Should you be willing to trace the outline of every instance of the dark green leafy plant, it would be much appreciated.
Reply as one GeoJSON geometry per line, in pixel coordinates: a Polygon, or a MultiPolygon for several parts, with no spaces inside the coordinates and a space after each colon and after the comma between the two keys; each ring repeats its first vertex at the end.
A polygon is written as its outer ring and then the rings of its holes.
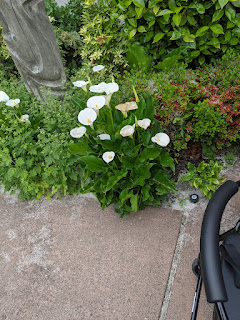
{"type": "Polygon", "coordinates": [[[215,190],[219,185],[225,181],[225,178],[219,178],[219,175],[223,167],[223,166],[218,163],[211,160],[209,163],[207,163],[203,161],[199,164],[197,168],[192,164],[188,162],[188,172],[178,181],[184,182],[186,181],[190,183],[190,186],[200,190],[201,192],[202,190],[203,195],[209,198],[211,198],[212,195],[215,190]]]}
{"type": "MultiPolygon", "coordinates": [[[[100,202],[103,209],[113,203],[115,204],[115,210],[120,214],[121,219],[131,212],[135,212],[141,210],[147,205],[160,206],[161,201],[168,199],[168,192],[175,192],[175,185],[171,178],[168,168],[171,168],[174,172],[174,161],[167,151],[160,146],[164,142],[159,142],[160,145],[154,143],[151,138],[155,137],[161,128],[158,122],[153,120],[153,116],[155,112],[151,96],[149,95],[146,99],[142,99],[139,103],[133,102],[118,105],[116,110],[113,104],[108,104],[99,110],[99,114],[96,119],[96,112],[89,108],[85,108],[86,104],[82,104],[77,98],[73,98],[74,103],[82,109],[78,117],[79,121],[86,126],[81,128],[76,127],[74,131],[82,131],[78,142],[69,145],[69,152],[73,155],[79,155],[78,159],[82,166],[81,170],[81,192],[85,193],[92,192],[100,202]],[[87,122],[81,118],[84,113],[91,113],[95,116],[96,120],[90,120],[90,115],[87,122]],[[139,119],[143,119],[148,123],[145,128],[139,119]],[[102,134],[108,135],[108,138],[100,138],[102,134]],[[88,122],[91,126],[87,126],[88,122]]],[[[99,97],[95,96],[96,104],[99,97]]],[[[116,86],[116,83],[110,84],[116,86]]],[[[167,135],[161,134],[166,137],[167,135]]]]}

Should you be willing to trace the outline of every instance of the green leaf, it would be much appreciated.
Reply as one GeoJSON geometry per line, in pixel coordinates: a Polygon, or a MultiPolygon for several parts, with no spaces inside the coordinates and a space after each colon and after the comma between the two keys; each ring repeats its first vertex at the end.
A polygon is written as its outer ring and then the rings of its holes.
{"type": "Polygon", "coordinates": [[[129,189],[125,189],[120,193],[119,198],[119,206],[122,206],[125,201],[133,196],[133,192],[132,190],[130,191],[129,189]]]}
{"type": "Polygon", "coordinates": [[[195,42],[195,35],[191,34],[189,35],[185,35],[183,38],[184,41],[187,42],[195,42]]]}
{"type": "Polygon", "coordinates": [[[143,163],[147,161],[148,160],[152,160],[156,158],[160,155],[161,150],[157,148],[156,148],[149,147],[144,149],[140,156],[140,162],[143,163]]]}
{"type": "Polygon", "coordinates": [[[139,25],[138,30],[140,33],[147,32],[147,31],[144,26],[140,26],[139,25]]]}
{"type": "Polygon", "coordinates": [[[152,57],[146,54],[143,46],[137,45],[130,46],[132,45],[130,45],[128,46],[127,59],[129,63],[129,64],[134,65],[132,64],[138,65],[142,68],[145,69],[149,68],[151,66],[152,62],[152,57]]]}
{"type": "Polygon", "coordinates": [[[135,212],[139,211],[138,210],[138,193],[134,195],[130,198],[131,206],[132,210],[135,212]]]}
{"type": "Polygon", "coordinates": [[[140,18],[141,15],[144,8],[145,7],[135,7],[135,10],[138,18],[140,18]]]}
{"type": "Polygon", "coordinates": [[[171,68],[182,56],[174,55],[176,56],[169,57],[163,60],[163,61],[158,63],[155,67],[155,68],[160,69],[167,70],[171,68]]]}
{"type": "Polygon", "coordinates": [[[133,0],[133,2],[135,5],[136,6],[142,8],[140,7],[145,7],[145,3],[144,0],[133,0]]]}
{"type": "Polygon", "coordinates": [[[173,11],[174,12],[175,12],[176,6],[175,0],[169,0],[168,3],[169,9],[173,11]]]}
{"type": "Polygon", "coordinates": [[[69,153],[73,155],[86,155],[91,152],[93,152],[92,148],[89,146],[87,141],[83,140],[82,140],[77,143],[75,143],[69,144],[68,149],[69,153]]]}
{"type": "Polygon", "coordinates": [[[146,184],[142,187],[141,192],[143,196],[143,201],[145,201],[149,199],[150,195],[150,193],[151,185],[147,184],[146,184]]]}
{"type": "Polygon", "coordinates": [[[231,38],[231,32],[229,29],[227,32],[226,30],[225,37],[225,41],[229,41],[231,38]]]}
{"type": "Polygon", "coordinates": [[[107,166],[106,165],[103,161],[103,160],[97,157],[93,156],[81,156],[79,160],[84,163],[85,163],[87,169],[93,172],[98,172],[96,171],[105,172],[107,170],[107,166]]]}
{"type": "Polygon", "coordinates": [[[189,15],[188,14],[187,19],[189,23],[190,24],[194,26],[195,26],[196,22],[196,21],[193,16],[189,15]]]}
{"type": "Polygon", "coordinates": [[[104,192],[105,191],[108,191],[113,188],[113,187],[118,181],[127,176],[128,172],[126,169],[121,169],[123,170],[118,170],[113,172],[114,175],[109,178],[107,185],[105,189],[104,191],[104,189],[103,187],[104,192]]]}
{"type": "Polygon", "coordinates": [[[156,15],[159,16],[163,16],[174,12],[168,9],[165,9],[161,11],[156,15]]]}
{"type": "Polygon", "coordinates": [[[228,0],[218,0],[219,6],[220,4],[221,9],[223,9],[223,7],[230,1],[228,0]]]}
{"type": "Polygon", "coordinates": [[[137,28],[137,20],[133,18],[129,19],[128,20],[129,24],[135,28],[137,28]]]}
{"type": "Polygon", "coordinates": [[[155,5],[153,8],[153,12],[156,16],[158,12],[160,8],[160,6],[159,5],[155,5]]]}
{"type": "Polygon", "coordinates": [[[174,14],[172,18],[173,22],[178,26],[179,26],[181,21],[181,17],[182,17],[180,13],[176,14],[174,14]]]}
{"type": "Polygon", "coordinates": [[[200,37],[204,35],[207,31],[209,28],[209,26],[204,26],[200,28],[199,28],[196,33],[196,37],[200,37]]]}
{"type": "Polygon", "coordinates": [[[222,10],[219,10],[215,11],[212,18],[212,22],[216,22],[217,21],[221,18],[222,18],[222,17],[224,13],[224,11],[222,10]]]}
{"type": "Polygon", "coordinates": [[[196,3],[196,8],[198,12],[198,13],[203,14],[205,13],[205,7],[201,4],[196,3]]]}
{"type": "Polygon", "coordinates": [[[137,29],[132,29],[129,34],[129,39],[133,38],[137,31],[137,29]]]}
{"type": "Polygon", "coordinates": [[[215,46],[214,47],[219,49],[220,48],[220,44],[218,38],[212,38],[211,40],[206,43],[209,45],[215,46]]]}
{"type": "Polygon", "coordinates": [[[170,167],[174,173],[175,170],[175,167],[173,158],[169,155],[169,153],[165,151],[161,151],[160,157],[160,161],[161,165],[165,167],[170,167]]]}
{"type": "Polygon", "coordinates": [[[210,29],[216,34],[224,34],[223,29],[223,28],[220,24],[217,24],[210,26],[210,29]]]}
{"type": "Polygon", "coordinates": [[[157,42],[163,38],[165,34],[161,32],[159,33],[157,33],[154,38],[152,43],[156,43],[157,42]]]}
{"type": "Polygon", "coordinates": [[[143,118],[147,118],[151,119],[155,113],[155,108],[153,104],[153,99],[151,95],[148,95],[148,96],[145,101],[146,105],[146,106],[143,112],[143,118]]]}

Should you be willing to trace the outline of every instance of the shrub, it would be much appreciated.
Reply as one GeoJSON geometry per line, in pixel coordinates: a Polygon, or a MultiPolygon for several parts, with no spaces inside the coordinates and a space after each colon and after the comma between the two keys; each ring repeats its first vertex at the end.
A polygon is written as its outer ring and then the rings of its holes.
{"type": "Polygon", "coordinates": [[[240,49],[239,41],[240,29],[240,1],[218,0],[202,1],[170,0],[117,0],[118,14],[118,18],[125,21],[125,29],[131,42],[136,52],[136,46],[144,49],[147,54],[152,56],[155,62],[159,62],[156,67],[163,69],[172,65],[178,60],[183,60],[189,64],[192,60],[196,64],[201,65],[206,61],[214,60],[216,56],[220,56],[230,47],[240,49]]]}

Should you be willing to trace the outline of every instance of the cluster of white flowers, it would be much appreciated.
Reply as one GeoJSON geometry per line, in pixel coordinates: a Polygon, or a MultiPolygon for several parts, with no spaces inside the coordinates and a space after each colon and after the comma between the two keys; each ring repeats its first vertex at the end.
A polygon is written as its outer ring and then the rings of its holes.
{"type": "MultiPolygon", "coordinates": [[[[8,95],[3,91],[0,91],[0,102],[5,102],[6,106],[13,107],[19,108],[17,107],[19,107],[20,99],[10,99],[8,95]]],[[[27,114],[23,114],[25,115],[20,115],[22,116],[18,119],[22,122],[25,122],[30,123],[29,119],[29,115],[27,114]]]]}
{"type": "MultiPolygon", "coordinates": [[[[105,105],[108,107],[113,93],[119,90],[118,84],[114,82],[110,83],[101,82],[97,85],[90,86],[89,91],[96,93],[106,93],[106,95],[94,96],[88,99],[87,103],[87,107],[79,112],[78,119],[80,123],[86,126],[90,126],[93,130],[93,123],[97,118],[99,114],[99,110],[105,105]]],[[[121,128],[120,133],[121,137],[128,137],[132,138],[135,130],[136,125],[145,130],[151,125],[151,121],[148,117],[137,121],[135,125],[127,125],[121,128]]],[[[135,101],[127,102],[126,103],[117,105],[115,108],[121,111],[125,119],[128,111],[138,109],[138,105],[135,101]]],[[[151,138],[151,141],[163,147],[165,147],[169,144],[170,140],[169,136],[162,132],[157,134],[151,138]]],[[[70,130],[70,135],[74,138],[79,138],[83,136],[86,132],[86,128],[82,126],[70,130]]],[[[102,158],[106,163],[112,162],[116,154],[112,151],[108,151],[103,153],[102,158]]],[[[87,92],[87,84],[90,82],[80,81],[72,82],[75,87],[80,87],[87,92]]],[[[111,136],[105,133],[98,135],[100,140],[111,140],[111,136]]],[[[93,71],[96,72],[103,70],[105,67],[101,65],[93,67],[93,71]]]]}

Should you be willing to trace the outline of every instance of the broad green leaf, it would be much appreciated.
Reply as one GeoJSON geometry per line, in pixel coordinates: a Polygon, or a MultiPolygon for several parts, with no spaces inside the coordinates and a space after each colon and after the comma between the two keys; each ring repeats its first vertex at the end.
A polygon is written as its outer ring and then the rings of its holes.
{"type": "Polygon", "coordinates": [[[212,18],[212,22],[216,22],[217,21],[221,18],[222,18],[223,14],[224,14],[224,10],[218,10],[216,11],[215,11],[212,18]]]}
{"type": "Polygon", "coordinates": [[[119,206],[122,206],[125,201],[133,196],[133,192],[132,190],[130,191],[129,189],[125,189],[120,193],[119,198],[119,206]]]}
{"type": "Polygon", "coordinates": [[[153,99],[151,95],[147,95],[149,96],[145,99],[146,107],[143,112],[143,118],[149,118],[151,119],[155,113],[155,108],[153,103],[153,99]]]}
{"type": "Polygon", "coordinates": [[[174,12],[175,12],[176,6],[175,0],[168,0],[168,5],[170,10],[174,12]]]}
{"type": "Polygon", "coordinates": [[[138,28],[138,32],[143,33],[143,32],[147,32],[147,31],[144,26],[139,26],[138,28]]]}
{"type": "Polygon", "coordinates": [[[195,35],[191,34],[189,35],[185,35],[183,38],[184,41],[187,42],[195,42],[195,35]]]}
{"type": "Polygon", "coordinates": [[[165,34],[161,32],[162,33],[157,33],[154,38],[152,43],[156,43],[157,42],[163,38],[165,34]]]}
{"type": "Polygon", "coordinates": [[[178,14],[174,14],[172,18],[173,22],[178,26],[180,25],[181,19],[181,15],[179,12],[178,14]]]}
{"type": "Polygon", "coordinates": [[[140,7],[145,7],[145,3],[144,0],[133,0],[133,2],[135,5],[136,6],[142,8],[140,7]]]}
{"type": "Polygon", "coordinates": [[[228,0],[218,0],[219,6],[220,4],[221,9],[223,9],[223,7],[230,1],[228,0]]]}
{"type": "Polygon", "coordinates": [[[130,198],[131,206],[132,210],[135,212],[139,211],[138,210],[138,193],[134,195],[130,198]]]}
{"type": "Polygon", "coordinates": [[[208,31],[209,27],[210,26],[204,26],[200,28],[199,28],[196,33],[196,37],[201,37],[202,36],[208,31]]]}
{"type": "Polygon", "coordinates": [[[187,19],[189,23],[190,24],[194,26],[196,23],[196,21],[193,16],[189,15],[188,14],[187,19]]]}
{"type": "Polygon", "coordinates": [[[86,168],[93,172],[102,171],[100,172],[105,172],[107,170],[107,166],[106,165],[103,161],[103,160],[97,157],[93,156],[83,156],[78,159],[82,162],[84,162],[86,166],[86,168]]]}
{"type": "Polygon", "coordinates": [[[132,29],[129,34],[129,39],[133,38],[137,31],[137,29],[132,29]]]}
{"type": "Polygon", "coordinates": [[[227,23],[227,29],[230,29],[236,26],[235,25],[233,22],[229,21],[227,23]]]}
{"type": "Polygon", "coordinates": [[[208,45],[212,45],[214,47],[219,49],[220,48],[220,44],[218,38],[212,38],[211,40],[207,42],[208,45]]]}
{"type": "Polygon", "coordinates": [[[163,16],[174,12],[168,9],[165,9],[161,11],[156,15],[159,16],[163,16]]]}
{"type": "MultiPolygon", "coordinates": [[[[108,191],[113,188],[113,187],[118,181],[127,176],[128,172],[126,169],[124,169],[120,170],[114,171],[114,175],[109,178],[105,191],[108,191]]],[[[103,189],[104,191],[104,188],[103,189]]]]}
{"type": "Polygon", "coordinates": [[[169,153],[165,151],[161,151],[160,157],[160,161],[161,165],[165,167],[170,167],[174,173],[175,170],[175,167],[173,158],[169,155],[169,153]]]}
{"type": "Polygon", "coordinates": [[[128,46],[127,59],[129,63],[129,64],[134,65],[132,64],[138,65],[142,68],[145,69],[149,68],[151,66],[152,62],[152,57],[146,54],[143,46],[137,45],[130,46],[132,45],[130,45],[128,46]]]}
{"type": "Polygon", "coordinates": [[[133,18],[129,19],[128,20],[129,24],[135,28],[137,28],[137,20],[133,18]]]}
{"type": "Polygon", "coordinates": [[[174,55],[176,56],[169,57],[165,59],[161,62],[156,65],[155,68],[160,69],[167,70],[171,68],[182,56],[180,55],[174,55]]]}
{"type": "Polygon", "coordinates": [[[153,148],[149,147],[144,149],[140,156],[140,162],[143,163],[149,160],[152,160],[158,157],[159,155],[161,150],[158,148],[153,148]]]}
{"type": "Polygon", "coordinates": [[[153,12],[156,16],[158,12],[160,8],[160,6],[159,5],[155,5],[153,8],[153,12]]]}
{"type": "Polygon", "coordinates": [[[135,187],[139,185],[142,186],[144,186],[145,182],[145,180],[150,178],[151,177],[151,173],[150,171],[151,167],[155,164],[151,163],[147,163],[149,164],[145,164],[138,166],[134,172],[136,175],[136,177],[133,186],[135,187]]]}
{"type": "Polygon", "coordinates": [[[152,28],[150,27],[154,25],[156,21],[154,20],[150,22],[149,21],[148,28],[152,28]]]}
{"type": "Polygon", "coordinates": [[[191,52],[191,57],[194,58],[198,57],[200,55],[200,51],[199,50],[195,50],[191,52]]]}
{"type": "Polygon", "coordinates": [[[151,185],[147,184],[146,184],[142,187],[141,192],[143,196],[143,201],[145,201],[149,199],[150,195],[150,193],[151,185]]]}
{"type": "Polygon", "coordinates": [[[120,3],[122,5],[126,7],[130,6],[132,2],[132,0],[121,0],[120,3]]]}
{"type": "Polygon", "coordinates": [[[81,155],[86,155],[91,152],[93,152],[92,148],[89,146],[87,141],[83,140],[82,140],[77,143],[75,143],[69,144],[68,149],[68,150],[73,156],[74,154],[81,155]]]}
{"type": "Polygon", "coordinates": [[[229,41],[231,45],[237,45],[239,43],[239,39],[237,38],[231,38],[231,40],[229,41]]]}
{"type": "Polygon", "coordinates": [[[210,26],[210,29],[216,34],[224,34],[223,29],[223,28],[220,24],[217,24],[210,26]]]}
{"type": "Polygon", "coordinates": [[[201,4],[196,3],[196,8],[198,12],[198,13],[203,14],[205,13],[205,7],[201,4]]]}
{"type": "Polygon", "coordinates": [[[143,132],[142,133],[142,139],[144,146],[147,146],[149,144],[151,137],[151,132],[147,130],[143,132]]]}
{"type": "Polygon", "coordinates": [[[198,59],[199,64],[202,65],[205,61],[205,56],[204,55],[200,55],[198,59]]]}
{"type": "Polygon", "coordinates": [[[135,10],[137,14],[137,16],[139,19],[143,11],[144,7],[135,7],[135,10]]]}
{"type": "Polygon", "coordinates": [[[229,29],[227,32],[226,30],[225,37],[225,41],[229,41],[231,38],[231,32],[229,29]]]}

